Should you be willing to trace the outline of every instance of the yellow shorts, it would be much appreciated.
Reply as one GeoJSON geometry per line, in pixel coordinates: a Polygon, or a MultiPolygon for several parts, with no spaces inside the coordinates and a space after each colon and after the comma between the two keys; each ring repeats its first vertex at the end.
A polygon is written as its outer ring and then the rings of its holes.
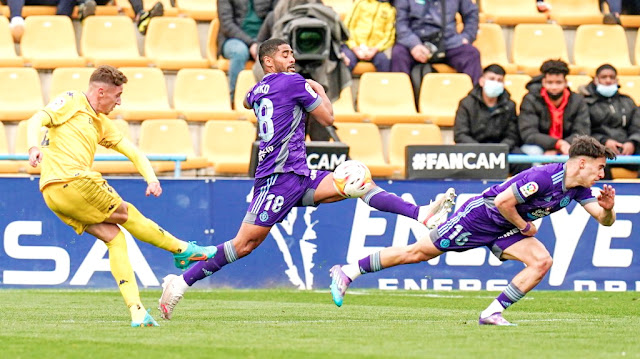
{"type": "Polygon", "coordinates": [[[80,178],[66,183],[52,183],[44,187],[42,193],[47,206],[65,223],[72,227],[78,234],[82,234],[89,225],[100,223],[104,222],[119,207],[123,200],[113,188],[102,178],[94,179],[84,178],[80,178]]]}

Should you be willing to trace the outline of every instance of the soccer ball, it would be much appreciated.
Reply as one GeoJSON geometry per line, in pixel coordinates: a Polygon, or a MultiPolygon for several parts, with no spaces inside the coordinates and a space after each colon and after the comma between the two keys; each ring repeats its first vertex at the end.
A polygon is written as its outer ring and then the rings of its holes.
{"type": "Polygon", "coordinates": [[[339,165],[334,171],[333,176],[333,183],[336,190],[345,198],[357,198],[366,194],[374,185],[370,171],[362,162],[354,160],[348,160],[339,165]]]}

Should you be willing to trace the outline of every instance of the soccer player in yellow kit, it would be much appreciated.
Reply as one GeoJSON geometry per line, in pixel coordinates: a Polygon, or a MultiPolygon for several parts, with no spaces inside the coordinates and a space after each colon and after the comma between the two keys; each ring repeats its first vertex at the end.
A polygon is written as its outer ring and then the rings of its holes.
{"type": "Polygon", "coordinates": [[[72,91],[66,92],[56,98],[43,109],[29,119],[28,128],[29,162],[34,168],[42,161],[40,188],[47,206],[64,222],[80,234],[86,231],[104,242],[108,248],[111,271],[131,313],[133,327],[158,325],[142,305],[135,276],[128,257],[125,237],[118,224],[123,227],[138,239],[173,253],[176,267],[184,269],[193,262],[213,257],[217,250],[215,246],[201,247],[192,242],[188,243],[178,239],[141,214],[133,205],[124,201],[99,173],[91,169],[97,144],[114,149],[130,159],[148,184],[146,195],[161,196],[162,189],[148,160],[116,127],[107,116],[121,101],[123,85],[128,80],[123,73],[111,66],[100,66],[91,75],[88,92],[72,91]],[[39,135],[41,126],[46,126],[49,130],[39,146],[39,135]]]}

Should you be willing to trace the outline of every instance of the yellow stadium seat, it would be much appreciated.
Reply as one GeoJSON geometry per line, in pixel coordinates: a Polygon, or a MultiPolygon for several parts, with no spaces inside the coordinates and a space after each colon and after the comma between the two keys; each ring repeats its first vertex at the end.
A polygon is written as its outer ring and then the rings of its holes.
{"type": "Polygon", "coordinates": [[[482,0],[480,3],[480,10],[485,16],[487,22],[493,22],[502,25],[516,25],[520,23],[545,23],[547,20],[547,15],[538,12],[535,1],[521,0],[482,0]]]}
{"type": "Polygon", "coordinates": [[[117,67],[126,66],[147,66],[152,62],[148,59],[140,56],[138,48],[136,36],[132,21],[130,18],[123,16],[90,16],[83,21],[83,25],[80,46],[81,53],[88,61],[92,66],[109,65],[117,67]]]}
{"type": "Polygon", "coordinates": [[[340,122],[362,122],[364,118],[364,114],[359,113],[354,110],[353,99],[351,87],[346,87],[341,91],[339,99],[332,104],[333,108],[335,121],[340,122]]]}
{"type": "Polygon", "coordinates": [[[205,125],[201,140],[202,154],[208,161],[212,162],[216,175],[221,173],[228,174],[235,174],[248,175],[252,145],[256,138],[256,128],[250,122],[244,121],[208,121],[205,125]]]}
{"type": "Polygon", "coordinates": [[[515,102],[516,106],[516,112],[520,113],[519,112],[520,105],[524,96],[528,93],[526,86],[531,79],[530,75],[520,74],[507,74],[504,79],[505,89],[510,93],[511,99],[515,102]]]}
{"type": "Polygon", "coordinates": [[[439,126],[432,124],[396,124],[391,127],[389,138],[389,151],[390,163],[393,168],[395,175],[405,176],[405,150],[408,145],[439,145],[443,143],[442,135],[439,126]]]}
{"type": "Polygon", "coordinates": [[[85,68],[57,68],[52,72],[51,83],[49,89],[49,101],[63,92],[76,90],[85,92],[88,88],[88,86],[91,75],[95,70],[94,68],[85,68]]]}
{"type": "Polygon", "coordinates": [[[454,126],[455,116],[460,100],[466,96],[472,90],[473,85],[469,76],[465,74],[458,73],[454,74],[445,74],[429,73],[423,79],[420,92],[419,105],[421,114],[438,126],[454,126]]]}
{"type": "Polygon", "coordinates": [[[543,62],[549,59],[561,59],[569,64],[569,59],[565,40],[562,27],[556,24],[519,24],[514,27],[512,49],[513,61],[517,66],[519,70],[529,75],[534,76],[540,74],[539,69],[543,62]]]}
{"type": "MultiPolygon", "coordinates": [[[[14,151],[15,154],[28,154],[29,148],[27,142],[28,133],[27,128],[27,119],[19,122],[15,138],[14,151]]],[[[19,172],[33,174],[40,174],[41,165],[39,165],[35,168],[31,167],[28,161],[18,161],[19,168],[19,172]]],[[[47,131],[46,126],[41,128],[40,138],[43,139],[47,131]]]]}
{"type": "Polygon", "coordinates": [[[638,171],[630,170],[625,168],[617,167],[611,167],[612,178],[615,179],[637,179],[638,177],[638,171]]]}
{"type": "Polygon", "coordinates": [[[633,99],[636,104],[640,104],[640,76],[618,76],[618,82],[620,87],[619,92],[629,96],[633,99]]]}
{"type": "Polygon", "coordinates": [[[638,35],[636,37],[635,45],[634,49],[635,63],[636,65],[640,65],[640,41],[639,43],[640,35],[640,31],[638,31],[638,35]]]}
{"type": "Polygon", "coordinates": [[[365,114],[366,118],[372,122],[379,125],[390,125],[407,122],[412,123],[424,123],[426,120],[426,115],[417,113],[415,106],[413,90],[408,74],[402,73],[380,72],[370,72],[362,75],[360,79],[358,94],[357,99],[358,112],[365,114]]]}
{"type": "Polygon", "coordinates": [[[251,70],[243,70],[238,75],[235,89],[234,94],[234,109],[238,115],[238,119],[245,119],[255,123],[256,121],[255,113],[250,109],[244,109],[243,102],[245,97],[247,93],[256,83],[255,76],[251,70]]]}
{"type": "Polygon", "coordinates": [[[20,46],[22,55],[26,63],[37,69],[51,69],[59,67],[76,67],[85,66],[86,62],[84,58],[79,57],[77,51],[75,34],[73,26],[69,17],[61,15],[57,16],[30,16],[25,19],[25,31],[22,37],[20,46]]]}
{"type": "Polygon", "coordinates": [[[122,96],[122,105],[117,107],[110,116],[123,118],[127,120],[141,120],[157,118],[176,118],[177,112],[169,107],[168,96],[163,71],[157,68],[127,67],[119,68],[129,80],[124,86],[124,90],[122,96]]]}
{"type": "Polygon", "coordinates": [[[476,40],[473,44],[480,52],[481,56],[481,63],[483,68],[492,64],[498,64],[504,68],[507,73],[515,73],[517,70],[517,65],[509,63],[507,55],[507,51],[504,37],[502,29],[499,24],[481,23],[480,22],[476,40]]]}
{"type": "Polygon", "coordinates": [[[337,126],[337,134],[341,141],[349,145],[349,158],[361,161],[369,168],[373,177],[390,177],[393,173],[393,168],[384,159],[382,142],[378,127],[374,124],[370,123],[342,123],[337,126]]]}
{"type": "Polygon", "coordinates": [[[640,27],[640,15],[620,15],[620,20],[623,27],[628,28],[636,28],[640,27]]]}
{"type": "MultiPolygon", "coordinates": [[[[171,5],[171,0],[143,0],[143,10],[149,10],[158,2],[162,2],[164,11],[163,16],[167,16],[174,17],[179,15],[179,10],[171,5]]],[[[134,18],[136,14],[134,12],[129,0],[114,0],[117,5],[125,15],[131,18],[134,18]]]]}
{"type": "Polygon", "coordinates": [[[6,17],[0,17],[0,67],[22,67],[24,64],[24,60],[20,57],[16,55],[13,39],[10,33],[9,27],[9,23],[6,17]]]}
{"type": "MultiPolygon", "coordinates": [[[[16,173],[20,171],[21,166],[19,162],[20,161],[0,160],[0,173],[16,173]]],[[[5,155],[9,154],[9,148],[7,138],[5,131],[5,128],[2,122],[0,122],[0,154],[5,155]]]]}
{"type": "Polygon", "coordinates": [[[36,112],[43,107],[42,91],[38,72],[32,68],[0,68],[0,108],[0,120],[5,121],[16,121],[28,119],[36,112]]]}
{"type": "Polygon", "coordinates": [[[196,156],[187,122],[179,119],[165,119],[161,120],[143,121],[140,128],[139,147],[145,154],[164,155],[187,155],[187,160],[181,163],[182,170],[206,168],[212,164],[205,158],[200,156],[196,156]]]}
{"type": "Polygon", "coordinates": [[[205,121],[213,119],[220,120],[235,120],[238,116],[236,112],[231,109],[231,104],[227,79],[223,71],[216,69],[183,69],[177,72],[174,89],[174,107],[183,117],[190,121],[205,121]]]}
{"type": "Polygon", "coordinates": [[[150,21],[145,40],[145,55],[155,63],[159,67],[165,70],[178,70],[184,68],[205,68],[209,67],[209,61],[202,57],[199,43],[199,39],[196,21],[190,18],[176,17],[154,17],[150,21]]]}
{"type": "MultiPolygon", "coordinates": [[[[220,24],[219,24],[219,19],[215,18],[211,21],[207,37],[207,45],[206,50],[207,58],[212,66],[227,72],[229,68],[229,61],[222,56],[218,56],[218,43],[217,38],[220,24]]],[[[254,64],[254,61],[250,59],[247,63],[245,67],[246,70],[251,70],[254,64]]]]}
{"type": "Polygon", "coordinates": [[[579,87],[583,86],[588,84],[593,80],[592,77],[585,75],[568,75],[566,78],[569,87],[572,91],[577,92],[578,92],[579,87]]]}
{"type": "Polygon", "coordinates": [[[598,0],[546,0],[552,7],[550,14],[551,20],[554,21],[560,25],[571,26],[576,26],[584,24],[602,24],[603,20],[603,15],[600,11],[599,2],[598,0]]]}
{"type": "Polygon", "coordinates": [[[217,17],[217,3],[213,1],[209,0],[180,0],[177,4],[178,9],[180,13],[185,14],[189,17],[197,21],[210,21],[217,17]]]}
{"type": "Polygon", "coordinates": [[[574,50],[574,59],[575,65],[587,74],[593,76],[596,68],[605,63],[608,63],[616,67],[619,75],[636,75],[640,73],[640,67],[632,65],[630,61],[626,35],[623,27],[619,25],[582,25],[577,28],[575,37],[574,50]]]}

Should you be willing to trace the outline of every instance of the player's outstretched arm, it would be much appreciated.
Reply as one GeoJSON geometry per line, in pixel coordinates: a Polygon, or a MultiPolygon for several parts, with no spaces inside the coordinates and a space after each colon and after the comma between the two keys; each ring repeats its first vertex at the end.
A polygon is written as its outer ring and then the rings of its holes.
{"type": "Polygon", "coordinates": [[[584,209],[601,224],[605,226],[610,226],[616,221],[616,215],[613,209],[615,202],[615,189],[610,185],[605,184],[599,195],[596,197],[598,202],[591,202],[584,205],[584,209]]]}
{"type": "Polygon", "coordinates": [[[162,193],[162,190],[158,180],[150,163],[146,156],[126,138],[124,138],[112,148],[121,153],[131,160],[138,171],[144,178],[148,185],[146,192],[147,196],[151,194],[157,197],[162,193]]]}
{"type": "Polygon", "coordinates": [[[308,79],[306,80],[311,87],[318,95],[322,99],[322,103],[312,111],[311,110],[310,114],[317,122],[324,126],[331,126],[334,121],[333,112],[333,108],[330,100],[327,96],[322,85],[315,81],[308,79]]]}
{"type": "Polygon", "coordinates": [[[45,111],[39,111],[31,117],[28,121],[27,126],[27,143],[29,150],[29,162],[32,167],[36,167],[42,160],[43,155],[39,148],[40,142],[40,128],[50,123],[50,118],[45,111]]]}

